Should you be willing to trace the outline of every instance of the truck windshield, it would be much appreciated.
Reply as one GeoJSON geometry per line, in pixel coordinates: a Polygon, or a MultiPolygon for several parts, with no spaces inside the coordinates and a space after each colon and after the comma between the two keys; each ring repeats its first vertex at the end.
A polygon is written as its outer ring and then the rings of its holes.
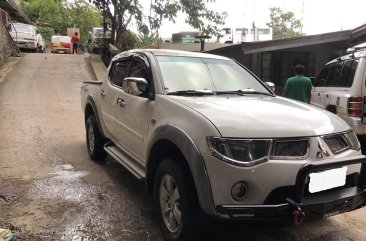
{"type": "Polygon", "coordinates": [[[226,91],[248,90],[258,92],[269,93],[267,89],[250,73],[232,60],[189,57],[165,56],[157,56],[158,63],[165,87],[168,92],[172,92],[188,90],[210,90],[215,92],[226,91]]]}

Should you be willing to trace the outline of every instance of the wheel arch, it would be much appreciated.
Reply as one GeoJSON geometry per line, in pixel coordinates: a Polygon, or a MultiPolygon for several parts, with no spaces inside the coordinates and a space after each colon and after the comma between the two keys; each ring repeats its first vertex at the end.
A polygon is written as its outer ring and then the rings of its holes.
{"type": "Polygon", "coordinates": [[[160,127],[152,134],[148,146],[148,153],[146,169],[146,182],[147,190],[151,193],[154,189],[154,183],[155,173],[159,165],[164,158],[165,157],[178,157],[177,160],[186,167],[187,167],[195,186],[197,197],[201,208],[205,213],[214,215],[215,213],[216,215],[211,188],[204,161],[198,149],[191,138],[182,130],[175,126],[169,124],[160,127]]]}
{"type": "Polygon", "coordinates": [[[326,108],[326,110],[335,114],[337,114],[337,106],[333,105],[328,105],[326,108]]]}
{"type": "Polygon", "coordinates": [[[103,137],[106,137],[103,131],[103,129],[101,125],[99,115],[98,110],[96,107],[96,105],[94,99],[90,96],[88,96],[86,100],[86,102],[84,110],[84,122],[85,124],[87,120],[90,115],[94,115],[96,119],[98,127],[100,132],[103,137]]]}

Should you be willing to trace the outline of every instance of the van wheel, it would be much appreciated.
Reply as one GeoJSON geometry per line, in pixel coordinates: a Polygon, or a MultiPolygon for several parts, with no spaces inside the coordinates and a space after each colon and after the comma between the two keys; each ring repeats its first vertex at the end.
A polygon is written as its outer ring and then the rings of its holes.
{"type": "Polygon", "coordinates": [[[194,240],[198,230],[199,218],[201,210],[199,209],[194,187],[193,181],[188,178],[187,172],[183,166],[177,163],[177,161],[167,158],[160,165],[156,173],[154,185],[154,194],[155,204],[159,212],[159,221],[163,236],[165,240],[173,241],[194,240]]]}
{"type": "Polygon", "coordinates": [[[106,142],[105,138],[101,135],[99,128],[94,115],[90,115],[87,120],[86,123],[86,132],[87,148],[90,158],[94,160],[97,160],[105,157],[107,154],[104,149],[104,145],[106,142]]]}

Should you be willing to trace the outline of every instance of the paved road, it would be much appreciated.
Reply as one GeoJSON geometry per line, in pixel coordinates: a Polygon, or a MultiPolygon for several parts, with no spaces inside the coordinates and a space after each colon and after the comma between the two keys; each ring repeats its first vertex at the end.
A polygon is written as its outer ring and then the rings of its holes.
{"type": "MultiPolygon", "coordinates": [[[[128,241],[162,240],[152,202],[152,197],[145,192],[144,185],[138,181],[123,168],[108,157],[105,162],[93,162],[88,157],[85,145],[85,132],[79,97],[81,82],[92,78],[87,62],[82,55],[58,55],[46,54],[27,54],[16,64],[0,84],[0,227],[11,228],[17,240],[32,241],[47,240],[85,241],[89,240],[128,241]]],[[[354,212],[312,222],[299,227],[280,228],[262,224],[236,223],[238,224],[216,223],[210,230],[206,230],[201,240],[220,241],[325,241],[366,240],[366,208],[354,212]]]]}

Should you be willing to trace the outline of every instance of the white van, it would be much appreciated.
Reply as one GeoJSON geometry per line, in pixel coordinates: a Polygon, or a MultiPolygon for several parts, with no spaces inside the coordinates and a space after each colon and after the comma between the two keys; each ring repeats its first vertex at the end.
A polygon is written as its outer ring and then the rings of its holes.
{"type": "Polygon", "coordinates": [[[323,68],[315,81],[313,91],[312,89],[311,104],[312,104],[325,109],[339,116],[347,122],[353,129],[356,134],[360,137],[366,136],[366,85],[365,81],[366,75],[366,47],[361,48],[356,46],[351,53],[328,62],[323,68]]]}
{"type": "Polygon", "coordinates": [[[42,37],[38,30],[35,26],[29,24],[19,23],[10,23],[7,28],[10,34],[17,45],[19,49],[23,49],[30,50],[34,52],[43,52],[45,48],[45,45],[42,37]]]}
{"type": "Polygon", "coordinates": [[[219,42],[223,44],[236,44],[247,41],[246,40],[246,36],[248,33],[248,29],[246,28],[223,28],[220,33],[220,35],[219,42]]]}

